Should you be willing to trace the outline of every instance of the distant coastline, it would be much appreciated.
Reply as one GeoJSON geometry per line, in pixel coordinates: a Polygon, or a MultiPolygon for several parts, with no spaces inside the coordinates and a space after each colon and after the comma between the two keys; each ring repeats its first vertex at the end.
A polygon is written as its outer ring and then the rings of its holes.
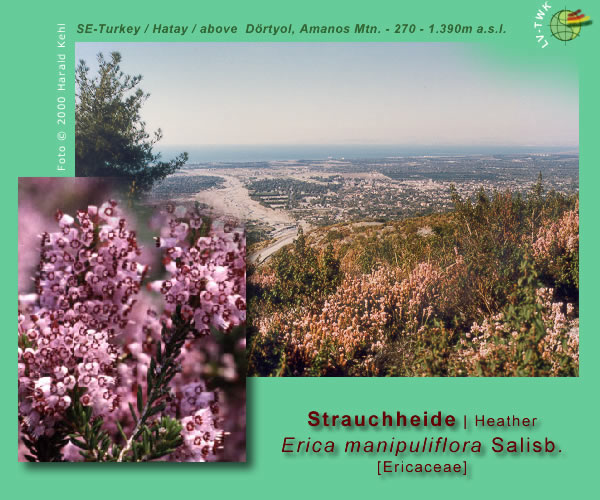
{"type": "Polygon", "coordinates": [[[164,146],[158,149],[164,158],[170,158],[185,150],[189,155],[188,164],[196,164],[210,162],[249,162],[272,161],[301,160],[324,160],[329,158],[362,159],[370,159],[392,157],[434,155],[445,155],[511,154],[578,153],[578,147],[570,146],[427,146],[377,145],[255,145],[208,146],[178,145],[180,146],[164,146]]]}

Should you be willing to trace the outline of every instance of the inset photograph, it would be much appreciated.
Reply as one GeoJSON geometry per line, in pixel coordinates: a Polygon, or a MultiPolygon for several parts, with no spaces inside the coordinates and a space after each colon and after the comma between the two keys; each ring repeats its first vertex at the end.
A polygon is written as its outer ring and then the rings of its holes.
{"type": "Polygon", "coordinates": [[[161,461],[174,462],[245,461],[246,301],[246,242],[244,224],[232,218],[217,219],[193,205],[135,203],[113,188],[120,180],[92,178],[19,178],[18,396],[19,460],[37,462],[134,462],[161,461]]]}

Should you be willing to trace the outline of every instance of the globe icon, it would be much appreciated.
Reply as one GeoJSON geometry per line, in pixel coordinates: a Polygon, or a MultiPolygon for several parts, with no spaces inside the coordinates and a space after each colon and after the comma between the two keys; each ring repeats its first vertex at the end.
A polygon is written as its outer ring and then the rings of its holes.
{"type": "Polygon", "coordinates": [[[550,29],[553,36],[559,40],[565,42],[570,41],[577,37],[581,30],[581,26],[578,24],[567,24],[567,20],[572,11],[568,10],[561,10],[553,15],[550,22],[550,29]]]}

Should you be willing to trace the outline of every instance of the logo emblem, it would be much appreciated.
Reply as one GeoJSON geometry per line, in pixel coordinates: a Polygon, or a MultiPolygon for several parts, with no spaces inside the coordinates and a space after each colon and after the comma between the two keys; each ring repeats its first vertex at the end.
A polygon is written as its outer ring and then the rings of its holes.
{"type": "Polygon", "coordinates": [[[550,23],[550,30],[553,37],[563,42],[571,41],[572,40],[579,36],[583,25],[591,23],[590,18],[581,12],[581,9],[574,11],[563,9],[552,16],[550,23]]]}
{"type": "Polygon", "coordinates": [[[591,24],[590,16],[586,15],[579,9],[572,11],[565,8],[551,14],[552,5],[546,0],[540,7],[537,12],[533,24],[537,41],[540,47],[543,48],[548,47],[550,35],[555,39],[565,43],[573,40],[580,35],[582,27],[591,24]]]}

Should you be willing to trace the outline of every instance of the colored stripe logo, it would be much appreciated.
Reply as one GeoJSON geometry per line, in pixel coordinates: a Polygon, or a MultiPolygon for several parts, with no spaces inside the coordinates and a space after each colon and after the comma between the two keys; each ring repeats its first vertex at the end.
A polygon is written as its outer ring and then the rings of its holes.
{"type": "Polygon", "coordinates": [[[581,11],[581,9],[578,9],[578,10],[569,14],[566,23],[569,24],[581,24],[586,22],[590,20],[590,17],[585,15],[581,11]]]}

